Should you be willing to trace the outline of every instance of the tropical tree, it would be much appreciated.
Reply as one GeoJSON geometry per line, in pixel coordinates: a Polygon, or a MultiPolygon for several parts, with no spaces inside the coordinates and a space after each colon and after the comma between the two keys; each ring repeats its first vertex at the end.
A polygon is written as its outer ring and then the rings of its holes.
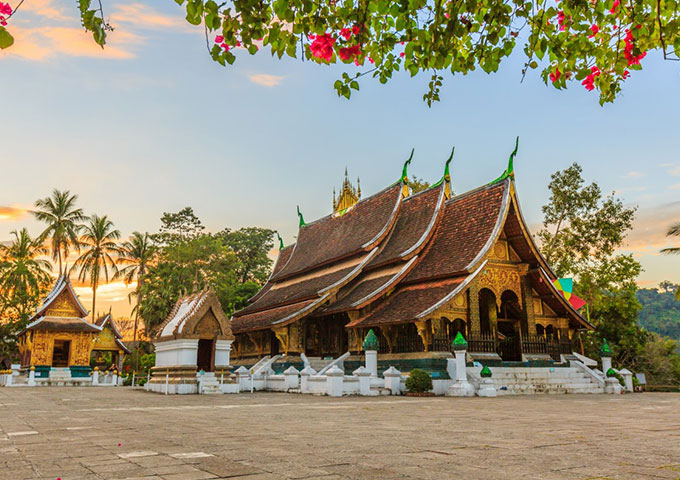
{"type": "Polygon", "coordinates": [[[0,310],[13,309],[16,315],[9,315],[20,321],[25,321],[35,309],[39,302],[42,295],[50,284],[52,279],[50,273],[53,267],[49,261],[43,258],[48,252],[40,238],[32,239],[24,227],[20,232],[12,231],[13,240],[8,246],[0,245],[0,310]]]}
{"type": "MultiPolygon", "coordinates": [[[[672,237],[678,237],[680,240],[680,222],[671,226],[668,231],[667,236],[672,237]]],[[[661,252],[667,254],[680,255],[680,246],[675,247],[664,248],[661,252]]],[[[675,292],[675,296],[676,300],[680,301],[680,285],[675,292]]]]}
{"type": "MultiPolygon", "coordinates": [[[[274,56],[308,60],[319,65],[344,64],[347,70],[333,85],[339,95],[349,98],[363,77],[369,76],[384,84],[401,70],[416,78],[420,72],[426,74],[428,86],[423,98],[429,104],[438,100],[445,73],[465,75],[478,69],[490,74],[498,71],[501,63],[520,48],[525,56],[520,76],[538,68],[544,83],[563,90],[569,83],[579,83],[587,90],[600,92],[600,103],[613,101],[632,72],[640,70],[647,53],[655,50],[667,60],[677,60],[680,52],[679,3],[674,0],[641,0],[637,1],[603,0],[549,2],[538,0],[480,0],[464,2],[445,0],[339,0],[314,2],[307,0],[174,0],[186,9],[186,22],[204,28],[207,49],[213,60],[224,66],[233,64],[239,57],[266,52],[274,56]]],[[[91,33],[96,43],[104,47],[108,31],[113,30],[104,12],[105,0],[78,0],[78,9],[84,29],[91,33]]],[[[24,0],[14,0],[14,10],[9,3],[0,2],[0,47],[8,49],[14,42],[11,25],[5,26],[24,0]]]]}
{"type": "Polygon", "coordinates": [[[83,232],[79,240],[82,253],[73,266],[79,270],[78,280],[83,281],[89,278],[93,293],[92,308],[92,318],[95,319],[96,293],[102,275],[107,283],[109,279],[109,271],[116,272],[116,262],[114,258],[121,251],[117,241],[121,236],[119,230],[115,229],[111,220],[106,216],[92,215],[83,227],[83,232]]]}
{"type": "Polygon", "coordinates": [[[145,281],[145,276],[150,262],[156,249],[152,244],[151,236],[147,233],[142,234],[136,231],[131,234],[130,239],[122,243],[118,253],[117,264],[120,266],[115,273],[114,278],[122,278],[126,284],[130,284],[136,281],[137,286],[133,292],[131,292],[128,298],[136,297],[136,303],[133,309],[134,319],[134,326],[133,341],[136,342],[137,338],[139,311],[138,305],[142,300],[142,296],[141,292],[145,281]]]}
{"type": "Polygon", "coordinates": [[[40,199],[35,202],[36,210],[32,212],[36,219],[48,225],[38,238],[43,241],[49,238],[51,242],[51,253],[52,259],[58,261],[59,275],[63,273],[62,262],[66,260],[72,248],[79,252],[78,237],[82,222],[88,219],[82,209],[75,207],[79,195],[71,195],[69,191],[62,191],[54,189],[51,197],[40,199]]]}

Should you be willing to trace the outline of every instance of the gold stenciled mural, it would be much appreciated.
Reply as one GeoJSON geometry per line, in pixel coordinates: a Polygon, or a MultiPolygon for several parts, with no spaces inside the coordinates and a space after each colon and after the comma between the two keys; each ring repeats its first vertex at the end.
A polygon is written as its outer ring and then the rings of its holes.
{"type": "Polygon", "coordinates": [[[71,342],[69,356],[69,365],[84,366],[88,366],[90,362],[90,355],[93,345],[94,336],[90,333],[75,333],[42,331],[35,331],[33,339],[33,346],[30,365],[51,365],[55,340],[63,340],[71,342]]]}
{"type": "Polygon", "coordinates": [[[80,318],[82,315],[80,311],[76,306],[68,293],[65,291],[52,301],[48,309],[45,313],[45,317],[61,317],[80,318]]]}

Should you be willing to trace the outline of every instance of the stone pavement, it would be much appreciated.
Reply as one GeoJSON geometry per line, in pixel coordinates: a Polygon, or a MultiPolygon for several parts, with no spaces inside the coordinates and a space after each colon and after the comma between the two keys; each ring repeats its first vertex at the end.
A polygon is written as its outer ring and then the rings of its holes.
{"type": "Polygon", "coordinates": [[[215,396],[164,396],[121,388],[0,388],[0,479],[193,479],[226,478],[244,480],[304,478],[311,479],[498,479],[593,480],[680,479],[680,394],[665,394],[520,396],[492,398],[336,398],[268,393],[215,396]]]}

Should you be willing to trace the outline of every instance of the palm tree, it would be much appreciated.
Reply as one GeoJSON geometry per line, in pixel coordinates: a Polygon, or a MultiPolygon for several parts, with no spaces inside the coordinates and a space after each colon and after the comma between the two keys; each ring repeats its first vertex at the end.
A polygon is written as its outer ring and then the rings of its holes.
{"type": "MultiPolygon", "coordinates": [[[[671,226],[668,232],[667,231],[667,236],[680,237],[680,222],[671,226]]],[[[661,253],[669,254],[680,255],[680,246],[676,247],[672,247],[666,248],[661,250],[661,253]]],[[[675,298],[680,302],[680,286],[675,293],[675,298]]]]}
{"type": "Polygon", "coordinates": [[[10,245],[0,245],[0,290],[3,294],[4,300],[11,304],[16,310],[19,316],[23,320],[27,319],[31,312],[39,302],[41,294],[51,281],[52,264],[47,260],[41,258],[49,253],[40,238],[32,239],[25,227],[19,232],[13,230],[10,234],[14,237],[10,245]]]}
{"type": "Polygon", "coordinates": [[[72,247],[78,251],[78,236],[82,221],[88,220],[83,211],[75,206],[79,195],[71,195],[69,191],[61,191],[54,189],[51,197],[40,199],[35,202],[36,210],[32,212],[36,219],[47,224],[46,228],[38,238],[42,241],[51,237],[51,252],[53,260],[58,260],[59,270],[59,276],[63,272],[62,263],[67,257],[72,247]]]}
{"type": "Polygon", "coordinates": [[[116,242],[120,237],[120,233],[106,215],[102,216],[92,215],[87,223],[82,228],[82,234],[79,241],[80,247],[85,250],[76,261],[73,268],[79,269],[78,280],[83,281],[89,277],[93,292],[92,311],[92,319],[95,319],[96,293],[102,273],[106,282],[109,282],[109,270],[115,271],[116,263],[113,256],[119,254],[120,248],[116,242]]]}
{"type": "Polygon", "coordinates": [[[139,311],[138,307],[141,300],[141,290],[144,283],[147,268],[155,250],[148,232],[143,234],[135,231],[131,235],[130,239],[121,245],[117,263],[124,266],[116,271],[114,278],[122,278],[127,285],[136,280],[137,286],[134,292],[131,292],[128,298],[136,297],[137,301],[132,313],[135,315],[134,324],[133,342],[136,342],[137,338],[139,311]]]}

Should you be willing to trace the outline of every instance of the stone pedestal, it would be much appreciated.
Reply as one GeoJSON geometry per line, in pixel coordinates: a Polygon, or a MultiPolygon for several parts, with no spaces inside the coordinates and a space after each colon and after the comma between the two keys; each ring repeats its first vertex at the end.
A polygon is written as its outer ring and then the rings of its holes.
{"type": "Polygon", "coordinates": [[[605,375],[605,377],[607,372],[611,367],[612,369],[612,361],[611,357],[606,356],[602,356],[604,357],[601,357],[602,367],[602,371],[605,375]]]}
{"type": "Polygon", "coordinates": [[[317,373],[315,369],[310,366],[306,366],[300,373],[300,388],[302,393],[309,393],[309,388],[308,383],[309,377],[314,375],[317,373]]]}
{"type": "Polygon", "coordinates": [[[391,391],[391,395],[401,395],[401,372],[392,366],[390,366],[383,374],[385,381],[385,387],[391,391]]]}
{"type": "Polygon", "coordinates": [[[482,379],[477,395],[481,397],[496,397],[497,393],[492,379],[487,377],[482,379]]]}
{"type": "Polygon", "coordinates": [[[366,367],[360,367],[351,373],[355,376],[359,378],[359,385],[360,395],[365,396],[371,396],[370,383],[370,379],[373,375],[371,373],[366,367]]]}
{"type": "Polygon", "coordinates": [[[378,376],[378,369],[377,356],[378,352],[375,350],[366,350],[365,353],[365,368],[369,371],[370,375],[374,378],[378,376]]]}
{"type": "Polygon", "coordinates": [[[241,391],[245,391],[250,390],[251,386],[250,373],[248,369],[242,366],[235,371],[240,392],[241,391]]]}
{"type": "Polygon", "coordinates": [[[95,368],[92,373],[92,385],[95,386],[99,385],[99,372],[98,367],[95,367],[95,368]]]}
{"type": "Polygon", "coordinates": [[[297,389],[299,385],[299,378],[298,374],[300,373],[297,369],[291,366],[283,372],[284,377],[284,381],[286,390],[297,389]]]}
{"type": "Polygon", "coordinates": [[[446,396],[474,396],[475,390],[473,386],[467,381],[466,358],[466,350],[456,349],[455,352],[455,381],[449,387],[446,393],[446,396]]]}
{"type": "Polygon", "coordinates": [[[621,394],[622,388],[618,379],[614,377],[607,377],[605,380],[605,390],[604,388],[606,394],[621,394]]]}
{"type": "Polygon", "coordinates": [[[340,369],[337,365],[335,365],[326,372],[327,382],[327,395],[334,397],[340,397],[343,395],[343,391],[344,371],[340,369]]]}
{"type": "Polygon", "coordinates": [[[28,380],[27,382],[28,386],[34,386],[36,385],[35,380],[35,367],[33,366],[31,366],[29,371],[28,380]]]}
{"type": "Polygon", "coordinates": [[[634,392],[633,378],[633,374],[630,370],[626,369],[624,369],[619,371],[619,374],[623,376],[625,385],[625,390],[628,392],[634,392]]]}

